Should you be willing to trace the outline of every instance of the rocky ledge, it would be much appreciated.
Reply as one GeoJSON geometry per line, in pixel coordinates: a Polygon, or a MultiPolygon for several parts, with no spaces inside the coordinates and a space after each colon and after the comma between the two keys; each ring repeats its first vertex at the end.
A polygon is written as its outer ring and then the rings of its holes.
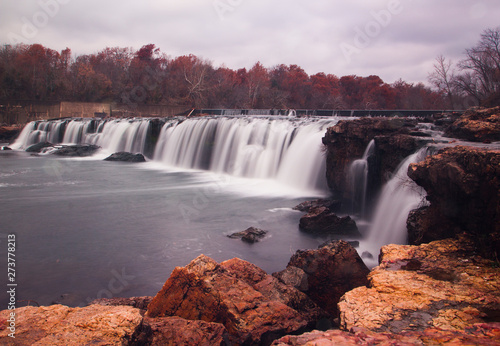
{"type": "Polygon", "coordinates": [[[475,255],[473,242],[463,235],[457,239],[440,240],[418,246],[404,245],[389,245],[381,248],[380,265],[372,270],[368,277],[368,287],[359,287],[345,294],[339,304],[341,329],[348,330],[354,327],[362,327],[372,331],[398,333],[405,331],[421,331],[432,327],[447,330],[463,330],[477,323],[498,322],[500,317],[500,270],[494,262],[475,255]]]}
{"type": "Polygon", "coordinates": [[[500,107],[495,107],[493,108],[475,108],[468,110],[458,119],[446,129],[445,133],[449,136],[471,141],[486,142],[500,141],[500,107]]]}

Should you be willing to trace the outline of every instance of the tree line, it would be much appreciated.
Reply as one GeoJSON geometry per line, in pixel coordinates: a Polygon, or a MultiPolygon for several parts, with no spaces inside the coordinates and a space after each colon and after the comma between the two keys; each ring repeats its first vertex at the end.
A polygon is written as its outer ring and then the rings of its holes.
{"type": "Polygon", "coordinates": [[[473,47],[465,50],[465,57],[456,63],[447,59],[442,55],[438,56],[434,64],[434,69],[429,75],[429,80],[435,87],[446,99],[448,108],[454,109],[463,104],[470,105],[481,105],[489,107],[500,105],[500,27],[498,28],[485,30],[481,35],[479,42],[473,47]]]}
{"type": "MultiPolygon", "coordinates": [[[[338,77],[332,74],[318,73],[310,76],[299,66],[282,64],[268,68],[258,62],[251,68],[231,69],[224,66],[216,67],[208,60],[192,55],[170,57],[153,44],[145,45],[138,50],[118,47],[108,47],[95,54],[73,56],[69,47],[59,52],[39,44],[3,45],[0,49],[0,102],[10,102],[18,100],[98,102],[112,102],[134,104],[161,104],[199,108],[335,109],[428,109],[463,108],[463,100],[472,95],[479,103],[488,98],[492,90],[498,93],[498,67],[486,73],[494,75],[487,81],[480,80],[473,72],[455,77],[450,71],[451,67],[443,57],[440,66],[429,79],[437,88],[433,89],[421,83],[407,83],[401,79],[389,85],[376,75],[365,77],[353,75],[338,77]],[[479,88],[481,82],[486,86],[479,88]]],[[[472,68],[464,62],[461,66],[464,70],[472,68]]],[[[476,48],[466,51],[475,57],[476,48]]],[[[469,57],[469,63],[476,61],[469,57]]],[[[493,60],[498,64],[500,60],[493,60]]]]}

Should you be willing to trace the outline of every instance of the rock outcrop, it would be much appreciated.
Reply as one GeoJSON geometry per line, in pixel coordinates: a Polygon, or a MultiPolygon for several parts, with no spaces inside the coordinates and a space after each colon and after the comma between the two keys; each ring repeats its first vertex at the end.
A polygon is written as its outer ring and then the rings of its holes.
{"type": "Polygon", "coordinates": [[[310,209],[309,212],[300,219],[299,224],[300,229],[308,233],[321,234],[335,234],[342,235],[361,236],[354,220],[352,220],[349,216],[339,217],[328,208],[326,207],[316,207],[310,209]]]}
{"type": "Polygon", "coordinates": [[[135,154],[127,152],[116,152],[109,156],[104,159],[104,161],[109,161],[130,162],[144,162],[146,161],[144,155],[139,153],[135,154]]]}
{"type": "Polygon", "coordinates": [[[259,241],[264,238],[267,233],[268,232],[254,227],[250,227],[245,230],[240,232],[236,232],[229,235],[228,236],[229,238],[238,239],[238,238],[245,242],[250,243],[254,243],[259,241]]]}
{"type": "Polygon", "coordinates": [[[479,142],[487,142],[500,141],[500,107],[495,107],[493,108],[473,108],[467,111],[450,126],[446,129],[445,134],[452,137],[479,142]]]}
{"type": "Polygon", "coordinates": [[[493,262],[474,255],[474,243],[464,236],[457,239],[446,239],[416,246],[404,245],[388,245],[381,248],[380,263],[368,276],[369,282],[368,287],[359,287],[345,294],[339,303],[341,328],[347,331],[354,327],[360,327],[379,332],[401,333],[407,331],[422,331],[432,327],[447,330],[463,330],[476,323],[497,321],[500,316],[500,270],[493,262]]]}
{"type": "Polygon", "coordinates": [[[361,346],[383,345],[479,345],[490,346],[497,345],[500,337],[500,323],[488,323],[486,324],[476,324],[469,327],[462,331],[456,331],[444,330],[436,328],[428,328],[420,332],[408,331],[397,334],[391,333],[378,333],[362,328],[353,328],[348,332],[337,330],[319,331],[315,331],[296,336],[286,336],[275,341],[272,345],[279,346],[318,345],[363,345],[361,346]]]}
{"type": "Polygon", "coordinates": [[[315,250],[297,251],[291,258],[286,269],[273,275],[287,285],[295,287],[306,294],[322,308],[333,316],[337,316],[338,313],[337,304],[342,296],[347,292],[357,287],[366,285],[369,270],[363,262],[354,248],[345,241],[337,240],[329,243],[315,250]]]}
{"type": "Polygon", "coordinates": [[[83,308],[71,308],[61,305],[53,305],[44,307],[24,307],[15,309],[16,320],[15,325],[15,338],[7,336],[12,332],[6,325],[11,310],[4,310],[0,312],[0,318],[2,322],[0,328],[0,344],[5,345],[70,345],[121,345],[128,342],[135,331],[139,326],[143,318],[138,309],[126,306],[107,306],[93,305],[83,308]]]}
{"type": "Polygon", "coordinates": [[[500,254],[500,150],[489,150],[470,147],[458,146],[451,148],[447,148],[419,163],[410,165],[408,172],[409,177],[426,190],[430,206],[416,210],[411,213],[408,221],[409,239],[411,244],[416,244],[449,237],[465,232],[471,234],[476,242],[477,248],[484,256],[492,258],[500,254]]]}
{"type": "Polygon", "coordinates": [[[334,194],[335,199],[350,200],[352,193],[348,178],[349,167],[354,160],[361,158],[369,142],[373,139],[375,140],[375,151],[372,157],[368,158],[369,171],[367,185],[367,193],[369,197],[376,194],[389,175],[394,171],[402,160],[430,141],[432,139],[409,135],[417,124],[417,120],[398,118],[362,118],[357,120],[347,121],[340,121],[335,126],[328,128],[327,132],[323,138],[323,143],[326,147],[326,173],[328,185],[334,194]]]}
{"type": "Polygon", "coordinates": [[[291,287],[287,288],[272,277],[257,267],[243,260],[235,259],[219,264],[207,256],[201,255],[186,266],[175,268],[168,280],[149,305],[146,315],[152,317],[178,316],[190,320],[202,320],[208,322],[220,323],[224,325],[229,334],[229,340],[238,344],[269,344],[275,339],[286,334],[300,331],[314,323],[322,314],[321,310],[305,296],[291,287]]]}

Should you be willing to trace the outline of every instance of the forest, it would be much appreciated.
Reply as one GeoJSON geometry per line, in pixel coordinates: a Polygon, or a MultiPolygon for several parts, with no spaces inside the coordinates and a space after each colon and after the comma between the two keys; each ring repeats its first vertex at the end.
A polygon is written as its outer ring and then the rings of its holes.
{"type": "Polygon", "coordinates": [[[389,85],[376,75],[364,77],[353,75],[339,77],[333,74],[317,73],[309,76],[300,66],[282,64],[266,68],[259,61],[250,69],[242,68],[235,70],[224,66],[215,67],[211,61],[192,55],[171,57],[153,44],[144,45],[138,51],[131,48],[108,47],[94,54],[74,56],[69,47],[59,52],[39,44],[2,45],[0,49],[0,103],[31,100],[40,101],[111,102],[129,104],[159,104],[200,108],[325,109],[462,109],[487,101],[491,103],[492,95],[497,95],[500,66],[499,33],[498,29],[484,32],[478,46],[466,51],[467,57],[460,65],[462,75],[442,55],[436,59],[435,70],[428,75],[432,88],[422,83],[408,83],[401,79],[389,85]],[[486,75],[491,89],[479,94],[481,72],[484,66],[472,66],[476,61],[487,63],[494,66],[486,75]],[[482,59],[485,49],[489,49],[496,43],[496,57],[482,59]]]}

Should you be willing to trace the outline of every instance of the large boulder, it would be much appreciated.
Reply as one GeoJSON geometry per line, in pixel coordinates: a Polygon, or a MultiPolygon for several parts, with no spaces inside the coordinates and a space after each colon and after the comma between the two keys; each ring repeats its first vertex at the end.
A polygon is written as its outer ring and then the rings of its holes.
{"type": "Polygon", "coordinates": [[[425,189],[430,206],[412,212],[408,221],[409,239],[411,244],[416,244],[449,237],[465,232],[472,235],[476,242],[477,248],[484,256],[493,258],[500,250],[500,150],[490,150],[472,147],[458,146],[451,148],[447,148],[419,163],[410,165],[408,172],[409,177],[425,189]]]}
{"type": "Polygon", "coordinates": [[[344,235],[361,236],[357,228],[355,221],[348,216],[340,217],[338,216],[329,209],[325,207],[318,207],[309,209],[309,213],[300,218],[299,225],[300,229],[308,233],[323,234],[335,234],[344,235]]]}
{"type": "Polygon", "coordinates": [[[107,306],[93,305],[83,308],[70,308],[61,304],[41,307],[24,307],[13,310],[4,310],[0,312],[0,318],[2,322],[0,328],[0,344],[5,345],[120,345],[127,344],[143,320],[140,310],[127,306],[107,306]],[[11,312],[15,312],[15,339],[9,336],[12,332],[9,321],[11,312]]]}
{"type": "Polygon", "coordinates": [[[318,305],[333,316],[337,316],[338,313],[337,304],[342,296],[347,292],[357,287],[366,285],[369,270],[363,262],[354,248],[346,242],[341,240],[335,240],[315,250],[298,250],[291,258],[286,269],[273,275],[286,284],[295,287],[309,296],[318,305]]]}
{"type": "Polygon", "coordinates": [[[230,341],[240,344],[269,344],[273,340],[285,334],[297,332],[315,323],[317,319],[321,317],[321,310],[304,296],[290,288],[285,288],[270,276],[250,263],[239,259],[235,259],[219,264],[208,256],[201,255],[185,267],[176,267],[162,289],[149,305],[146,316],[153,317],[176,316],[191,320],[199,320],[224,324],[230,336],[230,341]],[[291,295],[285,290],[292,290],[297,298],[285,298],[291,295]],[[301,301],[305,305],[292,307],[301,301]]]}
{"type": "Polygon", "coordinates": [[[471,141],[486,142],[500,141],[500,107],[495,107],[493,108],[473,108],[467,111],[450,126],[446,129],[445,134],[449,136],[471,141]]]}
{"type": "Polygon", "coordinates": [[[404,245],[390,245],[382,247],[380,257],[380,265],[369,274],[369,287],[359,287],[346,293],[339,302],[341,329],[348,330],[354,327],[360,327],[379,332],[400,333],[406,331],[421,331],[431,327],[449,330],[462,330],[474,324],[498,320],[500,313],[500,269],[492,262],[475,255],[473,242],[463,236],[457,239],[440,240],[418,246],[404,245]]]}

